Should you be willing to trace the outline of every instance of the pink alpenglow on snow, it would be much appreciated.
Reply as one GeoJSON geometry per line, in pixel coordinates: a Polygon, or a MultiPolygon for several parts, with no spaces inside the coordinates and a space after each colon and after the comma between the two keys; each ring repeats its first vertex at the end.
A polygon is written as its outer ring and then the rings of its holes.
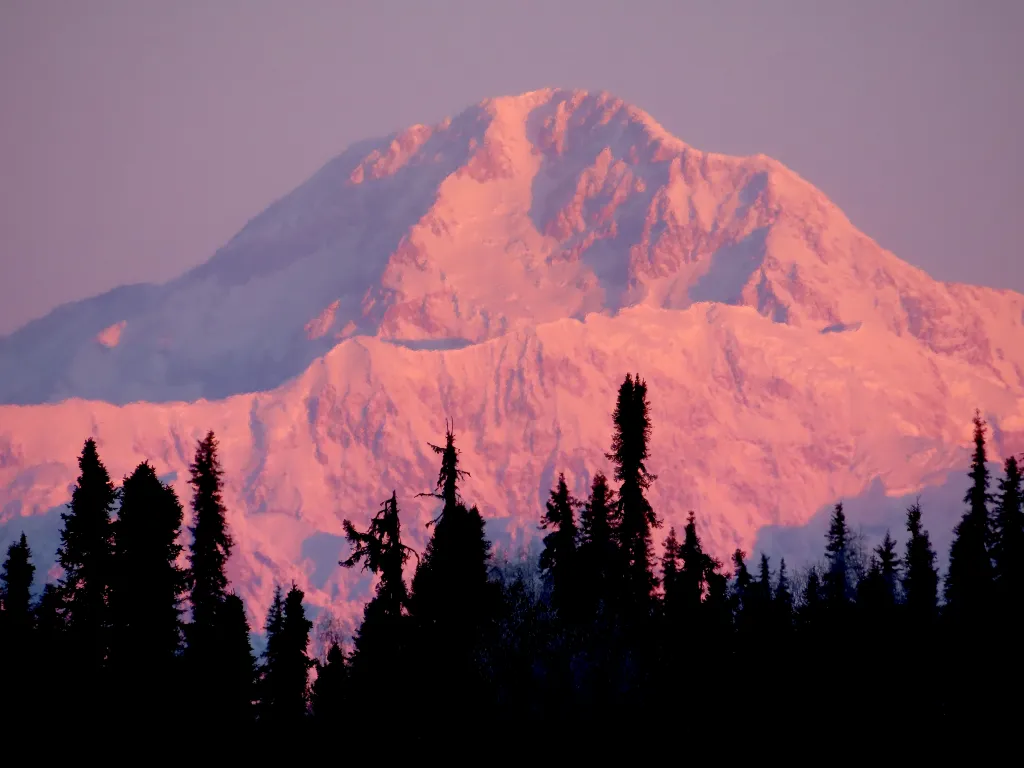
{"type": "Polygon", "coordinates": [[[652,117],[606,93],[546,90],[483,102],[448,120],[354,146],[258,216],[204,265],[162,285],[130,286],[61,310],[9,336],[0,347],[0,486],[0,539],[32,529],[40,557],[51,556],[82,442],[93,435],[114,478],[147,459],[188,499],[187,468],[196,441],[211,428],[220,440],[230,524],[237,543],[229,573],[255,616],[262,616],[275,584],[296,580],[312,603],[354,619],[371,587],[359,573],[340,568],[343,517],[361,525],[395,489],[412,546],[422,549],[434,504],[414,495],[432,488],[438,468],[430,447],[452,417],[469,477],[462,493],[484,513],[496,546],[515,549],[533,539],[546,494],[561,471],[579,496],[607,465],[615,393],[627,370],[647,379],[653,420],[651,501],[665,522],[682,527],[688,510],[696,510],[706,544],[721,558],[737,546],[751,551],[766,526],[800,526],[837,499],[859,495],[878,483],[893,497],[939,484],[966,464],[972,413],[978,406],[992,425],[995,457],[1024,448],[1024,295],[936,281],[878,246],[812,185],[768,157],[730,157],[702,152],[671,136],[652,117]]]}

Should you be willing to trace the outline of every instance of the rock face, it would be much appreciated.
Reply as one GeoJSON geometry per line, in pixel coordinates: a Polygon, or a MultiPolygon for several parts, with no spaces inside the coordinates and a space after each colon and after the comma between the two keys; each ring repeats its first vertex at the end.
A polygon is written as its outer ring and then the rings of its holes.
{"type": "Polygon", "coordinates": [[[342,516],[363,521],[395,488],[413,545],[423,546],[430,506],[413,495],[432,486],[437,467],[426,442],[441,440],[446,416],[454,419],[469,478],[464,495],[481,506],[497,542],[512,546],[532,538],[546,493],[561,470],[580,494],[606,462],[615,392],[626,371],[638,371],[648,380],[654,421],[652,498],[667,527],[697,510],[705,538],[718,553],[752,547],[765,526],[802,526],[823,506],[881,483],[894,496],[939,483],[966,462],[972,411],[978,406],[994,426],[994,456],[1024,449],[1024,295],[936,281],[874,244],[813,186],[768,157],[736,158],[700,152],[665,132],[651,117],[608,94],[547,90],[484,102],[444,122],[354,146],[253,220],[208,262],[168,284],[129,286],[59,309],[0,341],[0,436],[0,541],[27,529],[38,557],[49,562],[82,442],[91,434],[117,478],[148,457],[187,500],[186,468],[197,438],[212,427],[222,441],[232,525],[239,543],[231,574],[258,619],[276,582],[295,578],[315,603],[354,618],[370,585],[365,576],[339,570],[342,516]]]}

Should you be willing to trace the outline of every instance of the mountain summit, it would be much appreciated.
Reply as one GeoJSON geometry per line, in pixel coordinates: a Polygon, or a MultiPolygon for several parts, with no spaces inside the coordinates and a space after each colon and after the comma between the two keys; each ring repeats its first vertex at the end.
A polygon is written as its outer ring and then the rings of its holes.
{"type": "Polygon", "coordinates": [[[553,478],[563,469],[580,494],[605,461],[615,389],[626,371],[639,370],[649,382],[655,428],[652,468],[661,478],[651,493],[661,515],[679,524],[690,507],[701,512],[712,547],[750,546],[765,524],[803,524],[822,506],[882,481],[892,492],[909,492],[960,466],[974,408],[982,407],[996,427],[997,451],[1024,442],[1024,295],[938,282],[879,247],[813,186],[769,157],[738,158],[702,152],[667,133],[651,116],[609,94],[549,89],[485,101],[448,120],[354,145],[250,222],[206,263],[165,284],[128,286],[57,310],[0,341],[0,426],[0,538],[11,538],[30,517],[55,536],[82,440],[92,433],[115,477],[145,457],[183,483],[193,441],[211,427],[221,437],[245,594],[264,604],[275,580],[295,578],[319,604],[359,602],[359,581],[337,569],[342,517],[368,514],[394,489],[424,521],[431,511],[411,496],[430,487],[437,469],[425,441],[438,439],[446,417],[454,417],[472,479],[464,489],[491,519],[495,537],[530,538],[553,478]]]}

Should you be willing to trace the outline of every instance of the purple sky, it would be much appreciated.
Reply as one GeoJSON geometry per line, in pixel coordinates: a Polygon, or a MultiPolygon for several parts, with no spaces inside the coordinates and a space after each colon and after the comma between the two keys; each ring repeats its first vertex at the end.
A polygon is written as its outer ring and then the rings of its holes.
{"type": "Polygon", "coordinates": [[[442,118],[482,99],[551,85],[609,90],[651,113],[667,129],[698,148],[734,154],[763,152],[787,164],[829,195],[861,229],[903,258],[940,277],[1024,290],[1024,170],[1020,138],[1024,135],[1024,4],[1015,0],[746,0],[705,2],[620,0],[434,0],[430,2],[270,0],[0,0],[0,334],[58,305],[129,282],[167,279],[206,259],[249,219],[355,140],[442,118]]]}

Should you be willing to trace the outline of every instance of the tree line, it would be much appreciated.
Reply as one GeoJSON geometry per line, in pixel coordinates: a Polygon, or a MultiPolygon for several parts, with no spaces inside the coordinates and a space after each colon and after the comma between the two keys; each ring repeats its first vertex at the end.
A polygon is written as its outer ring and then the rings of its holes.
{"type": "Polygon", "coordinates": [[[441,462],[435,488],[425,494],[439,503],[423,553],[403,543],[399,502],[394,491],[363,529],[343,521],[351,554],[338,565],[371,572],[377,584],[350,645],[335,640],[318,659],[309,655],[311,624],[298,586],[277,587],[265,623],[265,651],[255,657],[243,602],[230,588],[225,569],[234,544],[225,519],[218,445],[212,431],[199,441],[190,470],[192,525],[187,553],[182,542],[183,507],[174,490],[144,461],[116,488],[89,438],[78,461],[80,472],[63,523],[57,560],[63,575],[31,600],[35,569],[25,534],[9,547],[0,575],[0,653],[8,718],[57,716],[72,703],[81,716],[155,721],[187,714],[189,720],[252,727],[267,725],[327,730],[344,727],[361,739],[397,737],[429,744],[452,728],[461,742],[484,741],[514,722],[543,727],[546,738],[570,742],[585,734],[611,741],[629,741],[632,725],[695,723],[780,727],[790,718],[887,723],[894,717],[959,723],[990,712],[1001,692],[1020,690],[1022,664],[1014,630],[1024,597],[1024,518],[1019,461],[1008,456],[994,492],[986,458],[986,424],[976,412],[967,506],[954,531],[946,576],[942,579],[919,502],[906,510],[906,539],[901,549],[889,533],[873,551],[863,552],[839,502],[832,512],[822,561],[795,576],[762,553],[754,563],[738,548],[726,565],[704,549],[693,512],[680,532],[670,528],[658,557],[651,537],[663,523],[648,500],[651,421],[646,381],[628,374],[618,389],[609,454],[614,476],[596,473],[586,499],[576,499],[560,474],[538,523],[543,540],[538,558],[495,554],[479,511],[460,492],[465,476],[452,427],[447,425],[444,444],[430,446],[441,462]],[[410,584],[403,577],[411,558],[416,561],[410,584]]]}

